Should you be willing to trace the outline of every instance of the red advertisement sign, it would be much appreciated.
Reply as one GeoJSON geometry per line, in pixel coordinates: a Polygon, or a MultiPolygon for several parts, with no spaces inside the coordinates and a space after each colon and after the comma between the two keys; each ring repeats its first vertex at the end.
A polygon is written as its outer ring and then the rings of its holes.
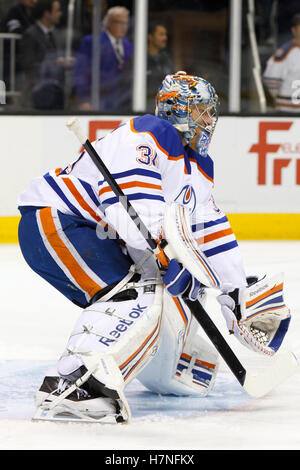
{"type": "Polygon", "coordinates": [[[286,134],[283,134],[282,142],[274,143],[269,143],[268,140],[269,133],[273,131],[289,131],[293,125],[293,121],[265,121],[259,122],[258,137],[258,142],[252,145],[249,150],[249,153],[256,153],[258,158],[258,162],[257,181],[258,185],[267,185],[267,157],[276,154],[276,157],[272,159],[272,185],[282,185],[282,179],[283,171],[290,166],[291,161],[295,159],[295,170],[290,169],[295,172],[295,183],[300,186],[300,143],[292,143],[286,141],[286,134]]]}

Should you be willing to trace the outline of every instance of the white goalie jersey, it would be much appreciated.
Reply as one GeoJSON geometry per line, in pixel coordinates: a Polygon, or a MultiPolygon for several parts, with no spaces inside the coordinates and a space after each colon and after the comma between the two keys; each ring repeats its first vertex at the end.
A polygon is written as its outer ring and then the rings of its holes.
{"type": "MultiPolygon", "coordinates": [[[[226,216],[216,205],[212,195],[214,176],[213,162],[209,155],[201,156],[188,146],[184,147],[176,129],[166,121],[150,115],[146,115],[132,119],[93,144],[109,170],[155,239],[160,236],[166,205],[175,201],[188,208],[191,216],[193,234],[202,251],[211,261],[225,282],[229,282],[238,287],[246,284],[237,242],[226,216]],[[233,263],[226,261],[228,256],[235,259],[233,263]]],[[[128,247],[144,250],[147,244],[108,185],[87,154],[83,152],[76,161],[64,169],[60,168],[51,171],[33,181],[30,186],[20,197],[19,205],[40,206],[52,206],[67,214],[75,215],[96,222],[99,227],[99,234],[104,227],[110,231],[111,237],[116,231],[128,247]]]]}
{"type": "Polygon", "coordinates": [[[300,108],[300,97],[299,93],[300,83],[300,48],[293,39],[280,47],[270,59],[269,59],[263,76],[264,82],[270,93],[274,97],[276,108],[282,111],[291,112],[299,112],[300,108]]]}

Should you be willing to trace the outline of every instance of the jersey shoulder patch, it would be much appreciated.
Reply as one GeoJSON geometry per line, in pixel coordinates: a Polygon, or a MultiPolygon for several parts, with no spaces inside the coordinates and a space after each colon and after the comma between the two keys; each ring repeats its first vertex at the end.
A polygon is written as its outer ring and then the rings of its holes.
{"type": "Polygon", "coordinates": [[[130,122],[130,127],[132,132],[149,134],[154,140],[158,148],[169,157],[178,157],[183,154],[183,146],[179,135],[175,128],[167,121],[152,115],[146,113],[146,115],[133,118],[130,122]]]}
{"type": "Polygon", "coordinates": [[[296,47],[297,47],[294,41],[295,40],[290,40],[282,45],[281,47],[277,49],[273,57],[274,57],[274,61],[277,62],[284,60],[292,49],[296,47]]]}

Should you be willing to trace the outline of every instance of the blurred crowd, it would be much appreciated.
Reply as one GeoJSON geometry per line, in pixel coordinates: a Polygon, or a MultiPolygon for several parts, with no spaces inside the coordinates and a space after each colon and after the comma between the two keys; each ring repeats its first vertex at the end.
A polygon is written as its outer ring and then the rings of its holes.
{"type": "MultiPolygon", "coordinates": [[[[99,103],[96,108],[92,98],[93,42],[93,0],[75,0],[71,43],[69,47],[68,8],[71,0],[0,0],[0,80],[5,81],[7,93],[6,109],[16,111],[38,110],[43,111],[66,111],[73,110],[120,114],[132,113],[133,57],[134,45],[134,1],[120,1],[101,0],[99,35],[99,103]]],[[[170,0],[149,0],[146,111],[154,112],[156,93],[165,74],[181,70],[202,76],[213,83],[221,100],[221,111],[227,112],[228,101],[229,61],[229,28],[230,0],[170,0]]],[[[255,0],[255,28],[261,67],[261,80],[270,110],[300,112],[300,0],[255,0]]],[[[247,2],[243,1],[242,61],[242,111],[258,111],[257,91],[252,75],[253,64],[246,17],[247,13],[247,2]]]]}

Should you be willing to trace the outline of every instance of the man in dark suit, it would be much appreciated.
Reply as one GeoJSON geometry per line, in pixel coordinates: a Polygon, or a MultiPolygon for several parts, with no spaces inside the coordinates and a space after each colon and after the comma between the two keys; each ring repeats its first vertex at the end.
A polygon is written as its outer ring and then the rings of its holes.
{"type": "MultiPolygon", "coordinates": [[[[104,26],[105,30],[101,32],[99,40],[100,40],[100,111],[107,112],[129,112],[131,107],[131,60],[133,52],[133,48],[132,43],[124,37],[127,33],[129,24],[129,11],[124,7],[117,6],[109,9],[104,19],[104,26]]],[[[79,104],[79,109],[88,111],[92,108],[91,101],[91,74],[92,52],[92,35],[88,35],[81,39],[74,70],[74,83],[79,104]]]]}
{"type": "Polygon", "coordinates": [[[24,76],[24,104],[39,109],[59,109],[63,107],[63,90],[61,84],[64,64],[63,59],[59,56],[55,34],[55,27],[59,22],[62,14],[59,0],[38,0],[34,8],[33,12],[36,22],[25,31],[22,41],[22,68],[24,76]]]}

